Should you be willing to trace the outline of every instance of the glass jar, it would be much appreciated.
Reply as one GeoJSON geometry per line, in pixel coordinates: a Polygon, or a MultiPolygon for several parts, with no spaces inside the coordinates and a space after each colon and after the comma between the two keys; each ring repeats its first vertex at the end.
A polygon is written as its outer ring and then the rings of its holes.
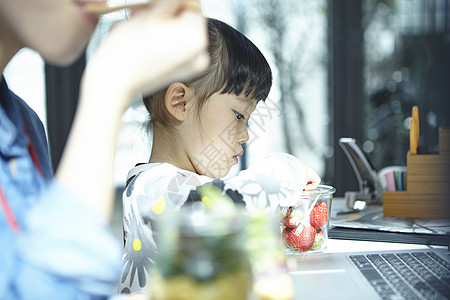
{"type": "Polygon", "coordinates": [[[284,248],[287,254],[296,254],[308,252],[320,252],[326,249],[328,243],[329,217],[331,211],[332,197],[336,190],[334,187],[326,185],[319,185],[314,191],[303,191],[297,202],[291,206],[280,207],[281,224],[281,231],[284,248]]]}
{"type": "Polygon", "coordinates": [[[158,231],[157,240],[159,247],[159,257],[150,275],[152,299],[248,299],[252,284],[252,275],[243,239],[245,226],[247,222],[247,217],[244,211],[231,214],[222,214],[206,211],[200,202],[191,207],[182,209],[180,212],[169,215],[162,219],[158,231]]]}
{"type": "Polygon", "coordinates": [[[282,250],[279,232],[279,224],[278,219],[273,212],[263,209],[254,209],[249,214],[250,218],[246,230],[246,246],[253,274],[253,299],[264,300],[290,300],[294,299],[294,290],[292,278],[288,271],[286,255],[282,250]]]}

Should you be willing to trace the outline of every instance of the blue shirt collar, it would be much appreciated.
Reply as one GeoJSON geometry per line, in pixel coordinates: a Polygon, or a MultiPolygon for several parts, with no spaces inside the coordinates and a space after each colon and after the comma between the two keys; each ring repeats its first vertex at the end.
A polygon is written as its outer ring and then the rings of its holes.
{"type": "Polygon", "coordinates": [[[26,137],[23,133],[21,118],[17,108],[11,96],[11,92],[8,87],[3,77],[0,83],[0,140],[2,141],[0,144],[0,152],[6,156],[15,156],[23,154],[24,151],[27,151],[27,142],[26,137]]]}

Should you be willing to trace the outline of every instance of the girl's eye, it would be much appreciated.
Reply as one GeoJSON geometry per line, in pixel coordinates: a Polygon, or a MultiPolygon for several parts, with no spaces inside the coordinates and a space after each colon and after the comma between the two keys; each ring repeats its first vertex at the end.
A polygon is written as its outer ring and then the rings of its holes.
{"type": "Polygon", "coordinates": [[[237,120],[244,119],[244,115],[243,115],[238,112],[234,111],[235,115],[237,119],[237,120]]]}

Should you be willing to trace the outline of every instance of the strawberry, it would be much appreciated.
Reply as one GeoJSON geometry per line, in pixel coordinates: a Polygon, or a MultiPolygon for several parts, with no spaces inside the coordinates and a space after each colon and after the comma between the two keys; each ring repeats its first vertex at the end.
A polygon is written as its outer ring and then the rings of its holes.
{"type": "Polygon", "coordinates": [[[321,202],[315,206],[312,210],[310,216],[310,223],[314,228],[319,229],[325,225],[327,223],[328,219],[328,213],[327,206],[325,202],[321,202]]]}
{"type": "Polygon", "coordinates": [[[288,240],[289,232],[293,230],[292,229],[287,227],[283,229],[282,234],[282,241],[285,246],[288,246],[288,240]]]}
{"type": "Polygon", "coordinates": [[[323,232],[322,230],[318,230],[316,234],[314,243],[312,247],[310,248],[313,250],[320,249],[322,246],[324,242],[324,237],[323,232]]]}
{"type": "Polygon", "coordinates": [[[287,228],[288,228],[292,229],[297,227],[301,221],[303,216],[303,212],[302,214],[301,210],[297,210],[290,206],[287,211],[285,216],[283,219],[283,225],[287,228]]]}
{"type": "Polygon", "coordinates": [[[293,207],[291,206],[287,209],[286,214],[283,219],[283,226],[285,226],[287,228],[293,228],[296,226],[292,223],[291,222],[291,216],[293,209],[293,207]]]}
{"type": "Polygon", "coordinates": [[[315,239],[316,231],[314,227],[307,223],[301,223],[297,228],[289,231],[287,235],[287,244],[292,248],[298,251],[304,252],[310,249],[314,243],[315,239]]]}

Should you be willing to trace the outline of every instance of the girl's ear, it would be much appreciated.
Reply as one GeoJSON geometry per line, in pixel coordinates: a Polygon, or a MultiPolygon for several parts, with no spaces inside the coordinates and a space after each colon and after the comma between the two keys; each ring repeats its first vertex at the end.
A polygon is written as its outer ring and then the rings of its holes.
{"type": "Polygon", "coordinates": [[[164,97],[165,105],[170,114],[174,117],[179,121],[183,121],[186,117],[186,105],[188,100],[186,94],[187,96],[187,91],[188,87],[182,83],[178,82],[175,82],[168,87],[164,97]]]}

